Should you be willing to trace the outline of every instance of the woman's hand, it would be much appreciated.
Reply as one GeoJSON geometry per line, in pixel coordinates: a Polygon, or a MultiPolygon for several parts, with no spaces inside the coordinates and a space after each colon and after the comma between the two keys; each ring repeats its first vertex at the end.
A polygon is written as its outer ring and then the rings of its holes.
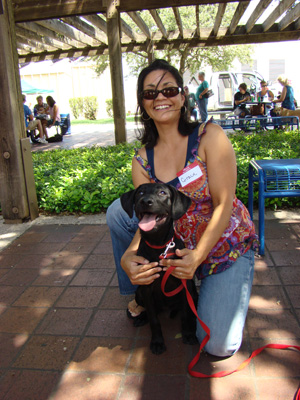
{"type": "Polygon", "coordinates": [[[199,256],[198,252],[195,250],[191,250],[186,248],[181,250],[176,249],[176,255],[181,259],[162,259],[159,263],[159,265],[164,266],[163,271],[167,271],[170,266],[174,266],[176,267],[172,274],[174,277],[181,279],[193,279],[196,269],[198,268],[202,261],[199,256]]]}
{"type": "Polygon", "coordinates": [[[130,251],[123,254],[121,261],[121,265],[124,270],[128,276],[130,280],[133,285],[148,285],[152,283],[156,279],[160,277],[159,273],[162,269],[156,261],[151,263],[143,257],[137,255],[136,252],[130,251]]]}

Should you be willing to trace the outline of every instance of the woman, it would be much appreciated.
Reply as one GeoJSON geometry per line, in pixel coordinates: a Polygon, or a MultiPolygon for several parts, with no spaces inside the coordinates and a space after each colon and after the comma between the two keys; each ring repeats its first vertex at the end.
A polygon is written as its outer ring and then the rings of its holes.
{"type": "Polygon", "coordinates": [[[295,110],[295,104],[294,93],[293,89],[289,84],[289,80],[285,77],[280,75],[277,79],[280,84],[282,85],[283,89],[282,91],[279,99],[274,100],[274,103],[281,103],[282,108],[285,108],[291,110],[295,110]]]}
{"type": "Polygon", "coordinates": [[[50,120],[47,121],[47,127],[50,128],[61,121],[59,109],[55,101],[52,96],[47,96],[46,99],[48,106],[46,110],[46,113],[50,115],[50,120]]]}
{"type": "MultiPolygon", "coordinates": [[[[228,356],[234,354],[240,347],[252,284],[254,263],[254,251],[256,237],[253,224],[245,207],[235,196],[236,178],[236,166],[234,152],[230,142],[221,127],[209,122],[200,126],[197,122],[188,122],[187,116],[186,99],[184,95],[182,78],[178,71],[164,60],[157,60],[141,71],[138,80],[137,97],[143,127],[140,131],[140,140],[145,146],[136,152],[132,162],[132,176],[134,187],[151,182],[164,182],[172,185],[192,199],[192,205],[187,213],[176,224],[176,231],[185,242],[186,248],[175,252],[182,259],[174,260],[162,260],[159,265],[136,255],[140,237],[136,217],[130,219],[117,200],[108,208],[107,221],[111,234],[121,295],[134,294],[137,285],[147,285],[159,277],[158,273],[172,265],[176,266],[173,275],[181,279],[191,279],[195,275],[202,280],[198,303],[198,315],[211,329],[211,338],[205,347],[206,351],[217,356],[228,356]],[[182,187],[177,176],[186,165],[197,169],[196,179],[187,186],[182,187]]],[[[138,316],[143,310],[133,300],[128,307],[131,318],[138,316]]],[[[198,323],[197,336],[199,341],[203,340],[205,333],[198,323]]]]}
{"type": "Polygon", "coordinates": [[[196,97],[201,117],[201,121],[203,122],[207,121],[208,117],[207,107],[208,105],[208,98],[205,97],[205,95],[208,91],[209,85],[207,81],[205,79],[205,73],[203,72],[199,72],[198,77],[201,83],[198,88],[196,92],[196,97]]]}
{"type": "Polygon", "coordinates": [[[268,101],[272,102],[274,98],[274,95],[272,91],[268,89],[268,86],[266,81],[262,80],[260,83],[261,90],[258,93],[257,91],[257,96],[261,98],[261,101],[264,101],[264,98],[266,95],[267,97],[265,100],[268,101]]]}

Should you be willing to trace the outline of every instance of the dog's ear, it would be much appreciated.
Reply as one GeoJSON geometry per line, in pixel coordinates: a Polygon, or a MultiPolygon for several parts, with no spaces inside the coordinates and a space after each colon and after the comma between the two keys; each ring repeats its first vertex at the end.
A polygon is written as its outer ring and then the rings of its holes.
{"type": "Polygon", "coordinates": [[[121,204],[124,210],[125,210],[131,219],[133,216],[133,211],[134,201],[136,190],[132,190],[128,192],[127,192],[122,195],[121,196],[120,201],[121,199],[121,204]]]}
{"type": "Polygon", "coordinates": [[[191,199],[182,193],[177,190],[172,186],[169,185],[169,189],[171,190],[173,199],[172,200],[172,218],[175,220],[180,219],[187,211],[191,204],[191,199]]]}

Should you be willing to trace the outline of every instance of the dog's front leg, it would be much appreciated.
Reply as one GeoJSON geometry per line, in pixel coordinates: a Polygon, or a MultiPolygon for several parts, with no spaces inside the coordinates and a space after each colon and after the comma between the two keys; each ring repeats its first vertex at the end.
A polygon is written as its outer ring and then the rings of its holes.
{"type": "Polygon", "coordinates": [[[155,301],[153,297],[153,292],[151,289],[151,285],[147,286],[143,286],[144,295],[143,297],[146,310],[151,329],[152,337],[151,336],[150,348],[153,354],[157,354],[158,355],[163,353],[166,349],[163,336],[160,322],[158,318],[157,313],[155,306],[155,301]]]}

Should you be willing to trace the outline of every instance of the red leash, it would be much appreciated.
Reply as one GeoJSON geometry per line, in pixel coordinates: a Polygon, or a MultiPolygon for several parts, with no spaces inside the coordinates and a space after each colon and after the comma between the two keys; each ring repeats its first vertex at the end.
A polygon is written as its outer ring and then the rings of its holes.
{"type": "MultiPolygon", "coordinates": [[[[165,296],[169,297],[173,296],[181,291],[184,286],[188,302],[193,312],[196,316],[201,326],[207,334],[200,345],[199,351],[190,363],[188,367],[189,374],[194,377],[203,378],[211,378],[224,377],[232,374],[243,369],[250,363],[251,359],[255,357],[262,352],[265,348],[282,349],[293,348],[300,351],[300,346],[289,345],[273,344],[269,344],[255,350],[248,359],[243,362],[238,368],[232,371],[221,371],[217,373],[209,375],[203,374],[192,370],[199,360],[201,351],[209,340],[210,338],[210,330],[206,324],[199,318],[192,297],[187,288],[185,279],[180,280],[182,283],[174,290],[170,292],[165,292],[165,285],[168,278],[175,268],[175,267],[171,265],[165,273],[162,280],[161,288],[165,296]]],[[[299,387],[295,396],[293,400],[300,400],[300,387],[299,387]]]]}

